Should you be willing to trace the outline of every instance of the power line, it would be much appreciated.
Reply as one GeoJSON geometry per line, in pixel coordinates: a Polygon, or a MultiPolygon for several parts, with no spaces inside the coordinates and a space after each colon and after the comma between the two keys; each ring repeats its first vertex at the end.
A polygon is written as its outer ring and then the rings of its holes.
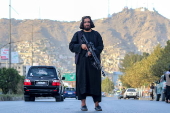
{"type": "Polygon", "coordinates": [[[19,15],[19,14],[11,5],[10,7],[19,15]]]}

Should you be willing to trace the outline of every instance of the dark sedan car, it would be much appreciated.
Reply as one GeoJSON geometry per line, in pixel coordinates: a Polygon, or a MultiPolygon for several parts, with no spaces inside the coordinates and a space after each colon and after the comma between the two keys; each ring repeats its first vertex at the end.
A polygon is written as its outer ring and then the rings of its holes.
{"type": "Polygon", "coordinates": [[[77,100],[76,92],[75,88],[65,88],[63,96],[65,100],[65,98],[76,98],[77,100]]]}

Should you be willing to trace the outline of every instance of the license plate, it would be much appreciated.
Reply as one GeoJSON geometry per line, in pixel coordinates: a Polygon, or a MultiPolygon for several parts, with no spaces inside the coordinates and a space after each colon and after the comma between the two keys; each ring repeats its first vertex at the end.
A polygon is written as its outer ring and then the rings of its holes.
{"type": "Polygon", "coordinates": [[[69,93],[67,94],[71,94],[73,93],[69,93]]]}
{"type": "Polygon", "coordinates": [[[129,95],[133,95],[133,93],[129,93],[129,95]]]}
{"type": "Polygon", "coordinates": [[[36,82],[36,84],[41,85],[43,85],[47,83],[45,82],[36,82]]]}

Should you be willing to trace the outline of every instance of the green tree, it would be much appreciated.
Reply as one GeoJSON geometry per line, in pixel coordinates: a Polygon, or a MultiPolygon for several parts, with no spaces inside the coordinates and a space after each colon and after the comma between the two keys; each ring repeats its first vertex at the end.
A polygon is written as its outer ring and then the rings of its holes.
{"type": "Polygon", "coordinates": [[[114,85],[112,81],[107,77],[103,80],[102,81],[102,92],[111,93],[113,91],[114,87],[114,85]]]}
{"type": "Polygon", "coordinates": [[[2,93],[5,94],[7,94],[9,91],[9,93],[13,93],[16,94],[17,92],[17,86],[19,82],[21,77],[19,76],[21,75],[19,75],[17,70],[12,68],[6,68],[8,69],[4,68],[1,68],[0,71],[0,88],[2,89],[2,93]]]}
{"type": "Polygon", "coordinates": [[[131,67],[127,68],[124,74],[125,75],[120,78],[121,82],[122,80],[123,85],[129,85],[131,87],[136,87],[134,88],[149,84],[154,81],[158,79],[158,78],[156,75],[155,77],[153,73],[154,71],[152,69],[153,65],[155,65],[160,57],[161,55],[162,49],[160,45],[156,46],[158,47],[155,47],[154,51],[147,57],[133,64],[131,67]]]}
{"type": "Polygon", "coordinates": [[[7,71],[7,69],[5,68],[1,68],[0,71],[0,88],[2,89],[2,93],[5,94],[7,94],[9,90],[8,87],[7,80],[6,82],[7,77],[5,76],[7,71]]]}
{"type": "Polygon", "coordinates": [[[161,52],[161,55],[158,60],[156,64],[152,66],[153,75],[156,76],[160,77],[164,72],[165,71],[169,70],[170,62],[170,41],[167,41],[167,45],[165,47],[161,52]]]}
{"type": "Polygon", "coordinates": [[[22,87],[24,87],[23,83],[25,78],[25,76],[20,76],[20,80],[17,86],[17,94],[23,94],[24,90],[24,88],[22,87]]]}
{"type": "Polygon", "coordinates": [[[121,67],[119,67],[119,68],[121,72],[125,72],[126,70],[127,69],[133,65],[135,63],[142,60],[142,59],[147,57],[148,55],[149,57],[149,53],[144,52],[142,55],[136,54],[132,52],[128,53],[127,53],[124,58],[121,62],[121,67]]]}

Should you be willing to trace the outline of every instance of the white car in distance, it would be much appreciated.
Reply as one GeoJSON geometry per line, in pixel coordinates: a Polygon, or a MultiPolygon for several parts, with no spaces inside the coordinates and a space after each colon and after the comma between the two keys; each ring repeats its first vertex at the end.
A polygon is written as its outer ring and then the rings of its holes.
{"type": "Polygon", "coordinates": [[[138,97],[138,93],[135,88],[127,88],[124,94],[123,93],[123,97],[124,99],[129,98],[127,99],[131,98],[138,99],[139,95],[138,97]]]}

